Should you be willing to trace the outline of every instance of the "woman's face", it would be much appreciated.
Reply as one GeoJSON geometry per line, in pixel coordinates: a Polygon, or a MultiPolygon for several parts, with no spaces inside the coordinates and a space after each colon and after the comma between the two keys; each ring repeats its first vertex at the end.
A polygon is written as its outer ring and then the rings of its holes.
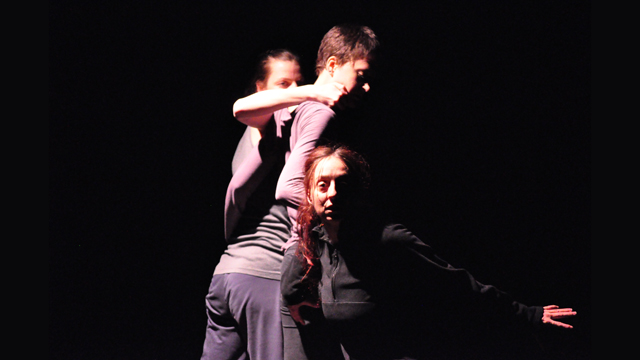
{"type": "Polygon", "coordinates": [[[296,87],[302,79],[302,77],[299,64],[295,61],[287,61],[272,59],[270,59],[267,66],[270,68],[269,74],[264,81],[257,81],[256,86],[258,91],[274,89],[285,89],[291,87],[296,87]]]}
{"type": "Polygon", "coordinates": [[[316,167],[314,179],[311,185],[311,189],[308,193],[308,200],[313,206],[314,210],[324,225],[338,225],[341,220],[346,216],[349,210],[350,199],[354,189],[350,181],[347,167],[341,159],[335,156],[331,156],[320,161],[316,167]]]}

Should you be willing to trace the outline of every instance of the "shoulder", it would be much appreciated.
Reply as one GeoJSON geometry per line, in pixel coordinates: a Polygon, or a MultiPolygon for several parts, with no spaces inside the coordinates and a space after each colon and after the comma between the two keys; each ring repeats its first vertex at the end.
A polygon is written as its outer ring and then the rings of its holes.
{"type": "Polygon", "coordinates": [[[389,253],[401,253],[409,256],[409,258],[424,264],[436,265],[441,268],[453,269],[450,264],[438,256],[432,247],[424,242],[402,224],[390,224],[385,226],[381,237],[383,246],[389,253]]]}
{"type": "Polygon", "coordinates": [[[379,248],[390,250],[396,248],[404,248],[409,247],[413,244],[421,241],[416,237],[402,224],[388,223],[382,222],[376,219],[367,219],[367,221],[361,222],[344,220],[341,226],[341,236],[351,239],[360,246],[364,245],[368,247],[379,248]]]}
{"type": "Polygon", "coordinates": [[[420,240],[403,225],[393,223],[395,224],[388,224],[382,229],[381,240],[382,244],[389,245],[407,245],[420,240]]]}
{"type": "Polygon", "coordinates": [[[295,110],[295,120],[299,121],[303,121],[312,118],[322,117],[327,119],[331,119],[335,116],[335,112],[331,108],[326,105],[319,102],[311,101],[305,101],[299,105],[295,110]]]}
{"type": "Polygon", "coordinates": [[[330,107],[322,103],[315,101],[304,101],[298,105],[297,110],[300,109],[312,109],[320,111],[327,111],[333,113],[335,113],[330,107]]]}

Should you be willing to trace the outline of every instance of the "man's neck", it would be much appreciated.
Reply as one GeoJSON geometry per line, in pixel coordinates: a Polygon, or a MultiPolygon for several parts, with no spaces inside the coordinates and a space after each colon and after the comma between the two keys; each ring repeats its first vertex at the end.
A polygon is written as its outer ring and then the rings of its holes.
{"type": "Polygon", "coordinates": [[[322,71],[318,76],[315,82],[314,81],[314,85],[322,85],[330,83],[334,81],[330,74],[325,70],[322,70],[322,71]]]}

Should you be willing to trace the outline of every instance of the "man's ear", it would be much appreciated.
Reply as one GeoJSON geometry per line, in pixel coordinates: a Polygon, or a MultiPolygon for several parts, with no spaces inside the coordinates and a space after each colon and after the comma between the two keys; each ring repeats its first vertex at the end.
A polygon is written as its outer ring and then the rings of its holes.
{"type": "Polygon", "coordinates": [[[338,62],[336,56],[330,56],[327,60],[325,64],[325,69],[331,74],[333,74],[333,72],[338,66],[338,62]]]}
{"type": "Polygon", "coordinates": [[[256,81],[256,91],[261,91],[266,90],[266,84],[262,81],[258,80],[260,81],[256,81]]]}

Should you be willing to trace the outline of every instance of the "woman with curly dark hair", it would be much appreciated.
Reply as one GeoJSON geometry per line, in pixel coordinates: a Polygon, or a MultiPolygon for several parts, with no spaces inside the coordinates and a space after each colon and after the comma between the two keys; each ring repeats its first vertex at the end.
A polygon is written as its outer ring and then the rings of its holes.
{"type": "MultiPolygon", "coordinates": [[[[466,270],[454,267],[438,257],[430,248],[402,225],[389,224],[377,218],[375,207],[367,205],[376,197],[367,192],[369,185],[369,165],[359,154],[342,145],[317,147],[306,160],[304,184],[306,195],[298,211],[298,229],[300,240],[294,258],[285,256],[282,282],[283,298],[295,320],[305,327],[304,305],[319,309],[322,315],[324,330],[312,335],[326,338],[325,344],[341,345],[344,353],[334,352],[333,358],[370,359],[415,359],[468,356],[482,349],[483,355],[492,358],[514,356],[504,351],[505,338],[493,342],[489,340],[493,334],[510,334],[521,357],[540,355],[522,346],[523,342],[514,334],[526,334],[543,324],[567,328],[573,326],[555,320],[577,314],[571,309],[562,309],[556,306],[528,306],[515,301],[507,294],[492,286],[480,283],[466,270]]],[[[316,347],[307,352],[318,351],[316,347]]]]}

